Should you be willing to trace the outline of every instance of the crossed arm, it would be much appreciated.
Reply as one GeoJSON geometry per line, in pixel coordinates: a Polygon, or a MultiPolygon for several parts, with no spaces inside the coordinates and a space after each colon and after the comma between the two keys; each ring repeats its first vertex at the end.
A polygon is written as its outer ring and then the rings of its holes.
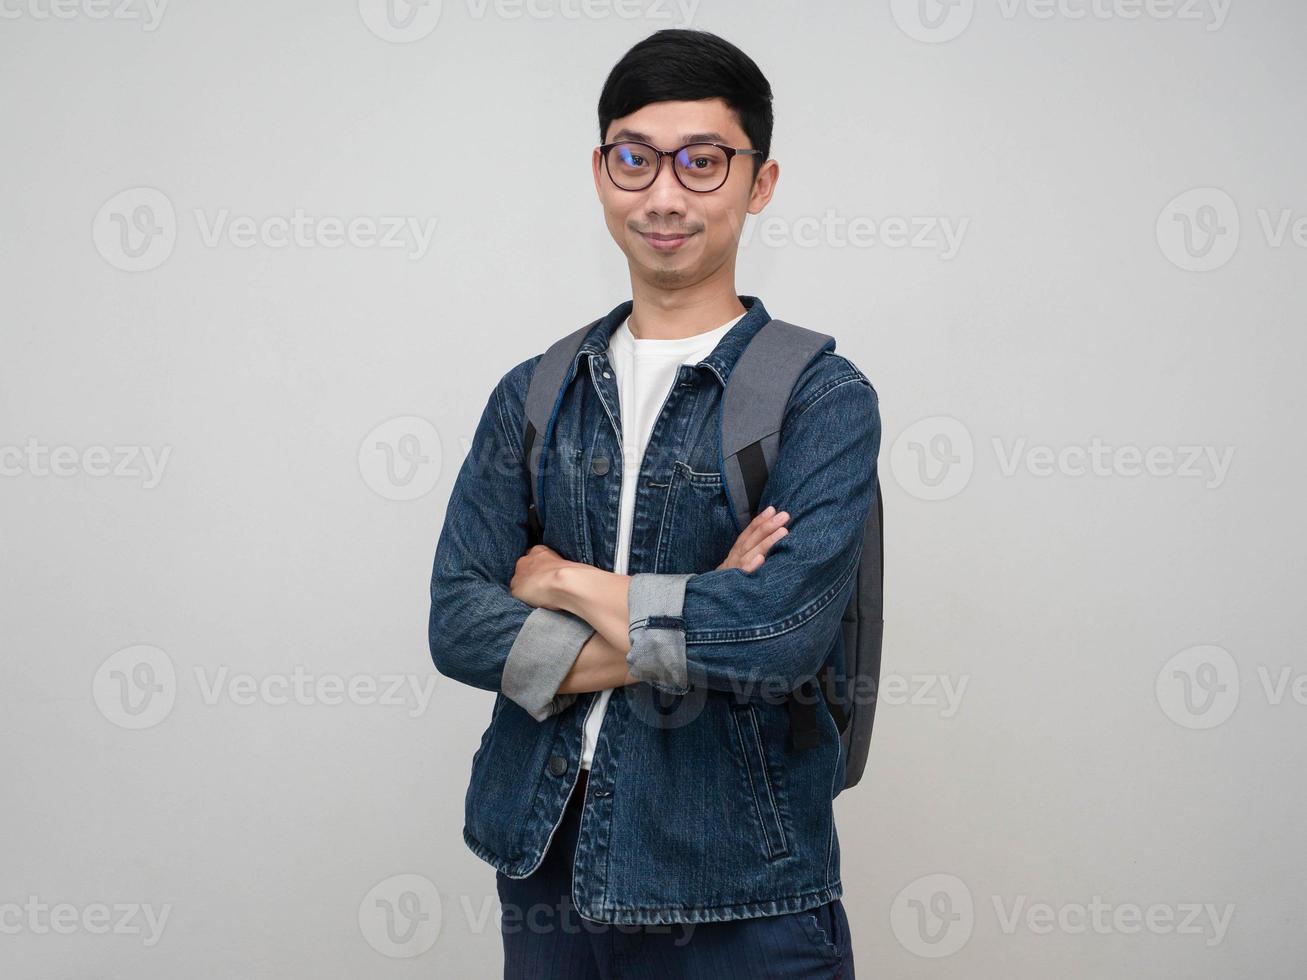
{"type": "Polygon", "coordinates": [[[863,525],[873,503],[880,424],[876,395],[867,379],[850,366],[814,379],[793,397],[781,436],[781,447],[763,496],[786,510],[765,509],[742,533],[720,567],[700,574],[642,573],[626,576],[566,560],[545,546],[531,546],[527,518],[531,490],[521,454],[522,399],[505,391],[526,385],[518,368],[492,393],[454,487],[433,565],[429,638],[433,660],[440,673],[475,687],[502,693],[540,721],[566,708],[581,693],[643,681],[671,694],[686,693],[692,684],[726,692],[757,684],[791,690],[818,671],[839,628],[842,612],[854,587],[863,525]]]}
{"type": "MultiPolygon", "coordinates": [[[[510,586],[511,595],[533,606],[571,613],[594,627],[595,633],[582,647],[572,667],[558,688],[557,694],[577,694],[636,683],[637,679],[630,673],[626,655],[630,648],[628,595],[632,576],[613,573],[583,563],[568,561],[544,545],[536,545],[518,560],[510,586]]],[[[787,534],[788,513],[768,506],[743,531],[718,569],[739,568],[748,575],[760,568],[770,547],[787,534]]]]}

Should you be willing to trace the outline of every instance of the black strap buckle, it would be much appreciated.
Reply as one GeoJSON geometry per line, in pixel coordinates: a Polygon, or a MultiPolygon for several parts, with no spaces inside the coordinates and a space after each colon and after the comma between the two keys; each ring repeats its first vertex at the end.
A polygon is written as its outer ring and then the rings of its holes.
{"type": "Polygon", "coordinates": [[[792,747],[796,750],[804,750],[815,747],[820,741],[816,715],[817,705],[810,679],[806,680],[788,699],[788,706],[792,747]]]}
{"type": "Polygon", "coordinates": [[[848,713],[836,694],[833,666],[826,665],[816,679],[805,680],[788,699],[788,705],[792,745],[797,751],[811,748],[821,743],[817,719],[818,704],[816,694],[819,689],[821,698],[836,724],[838,731],[842,734],[848,726],[848,713]]]}

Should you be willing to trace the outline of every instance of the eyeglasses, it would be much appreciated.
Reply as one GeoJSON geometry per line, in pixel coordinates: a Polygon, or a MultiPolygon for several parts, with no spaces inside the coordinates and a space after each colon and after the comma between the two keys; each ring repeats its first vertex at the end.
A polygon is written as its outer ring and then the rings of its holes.
{"type": "Polygon", "coordinates": [[[658,177],[663,157],[673,157],[673,171],[678,181],[688,190],[700,193],[712,192],[721,187],[729,175],[731,160],[736,155],[763,155],[760,150],[735,148],[715,143],[692,143],[675,150],[660,150],[647,143],[631,141],[602,144],[599,148],[609,177],[618,188],[629,191],[641,191],[652,185],[658,177]]]}

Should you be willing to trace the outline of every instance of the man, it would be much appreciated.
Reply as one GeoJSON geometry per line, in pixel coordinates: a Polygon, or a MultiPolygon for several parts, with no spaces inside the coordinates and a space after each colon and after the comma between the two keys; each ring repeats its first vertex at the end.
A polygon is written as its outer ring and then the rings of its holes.
{"type": "Polygon", "coordinates": [[[542,542],[531,544],[531,479],[523,449],[526,394],[540,355],[504,374],[490,396],[450,501],[435,557],[429,634],[439,672],[498,696],[475,757],[465,803],[465,842],[497,870],[507,977],[853,977],[832,804],[845,775],[837,726],[823,707],[817,745],[799,750],[791,742],[786,698],[831,659],[843,670],[840,619],[856,582],[863,525],[873,501],[880,427],[876,393],[863,373],[827,346],[794,384],[758,515],[742,532],[734,523],[719,468],[721,396],[736,360],[769,316],[760,299],[734,291],[736,252],[745,215],[761,213],[775,190],[780,167],[770,158],[771,88],[753,60],[721,38],[699,31],[665,30],[638,43],[612,70],[601,93],[593,176],[609,232],[628,260],[632,296],[590,327],[573,360],[540,450],[542,542]]]}

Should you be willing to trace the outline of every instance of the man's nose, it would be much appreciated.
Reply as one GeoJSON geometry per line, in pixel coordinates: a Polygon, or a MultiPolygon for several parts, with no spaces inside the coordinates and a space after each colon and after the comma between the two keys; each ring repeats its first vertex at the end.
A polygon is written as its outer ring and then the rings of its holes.
{"type": "Polygon", "coordinates": [[[675,172],[674,157],[664,157],[656,177],[646,192],[646,204],[649,210],[664,213],[670,212],[684,214],[686,210],[686,197],[689,193],[678,180],[675,172]]]}

